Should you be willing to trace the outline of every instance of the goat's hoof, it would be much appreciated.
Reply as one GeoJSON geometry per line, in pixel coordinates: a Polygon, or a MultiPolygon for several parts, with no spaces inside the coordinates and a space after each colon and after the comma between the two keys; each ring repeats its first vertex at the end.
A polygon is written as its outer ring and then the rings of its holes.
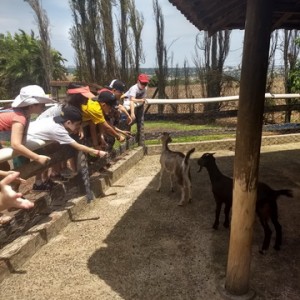
{"type": "Polygon", "coordinates": [[[192,202],[192,198],[191,197],[188,201],[190,204],[192,202]]]}
{"type": "Polygon", "coordinates": [[[268,249],[269,248],[263,248],[259,250],[259,253],[263,255],[265,255],[267,253],[268,249]]]}
{"type": "Polygon", "coordinates": [[[179,201],[178,206],[182,206],[180,207],[184,206],[184,202],[180,202],[179,201]]]}
{"type": "Polygon", "coordinates": [[[229,223],[225,223],[222,225],[226,228],[229,228],[229,223]]]}
{"type": "Polygon", "coordinates": [[[157,192],[160,192],[160,189],[156,189],[157,192]]]}
{"type": "Polygon", "coordinates": [[[278,251],[280,250],[280,246],[279,245],[275,245],[274,248],[277,252],[278,251]]]}

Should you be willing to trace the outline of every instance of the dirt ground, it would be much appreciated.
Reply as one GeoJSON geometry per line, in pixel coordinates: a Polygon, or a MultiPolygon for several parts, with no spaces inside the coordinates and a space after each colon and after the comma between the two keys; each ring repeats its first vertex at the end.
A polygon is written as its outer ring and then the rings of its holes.
{"type": "MultiPolygon", "coordinates": [[[[118,299],[138,300],[151,299],[175,299],[218,300],[223,298],[217,289],[224,284],[228,251],[229,231],[221,226],[218,232],[212,229],[215,206],[206,169],[197,174],[196,160],[203,154],[197,151],[192,157],[193,203],[178,208],[179,192],[169,193],[169,181],[165,178],[161,193],[155,192],[158,181],[159,156],[146,156],[110,188],[106,191],[106,196],[98,199],[86,207],[84,211],[57,236],[53,239],[38,252],[19,270],[6,279],[0,286],[0,299],[30,300],[35,299],[99,299],[103,300],[118,299]]],[[[262,242],[263,234],[260,224],[256,220],[252,252],[250,287],[256,292],[256,299],[299,300],[300,290],[300,237],[299,233],[300,223],[299,215],[300,211],[300,143],[281,146],[264,147],[261,157],[260,178],[274,188],[291,188],[294,192],[294,199],[282,197],[278,199],[280,219],[283,229],[283,243],[281,251],[277,252],[271,248],[266,255],[259,254],[258,250],[262,242]]],[[[225,174],[232,175],[233,151],[217,151],[216,156],[218,165],[225,174]]]]}

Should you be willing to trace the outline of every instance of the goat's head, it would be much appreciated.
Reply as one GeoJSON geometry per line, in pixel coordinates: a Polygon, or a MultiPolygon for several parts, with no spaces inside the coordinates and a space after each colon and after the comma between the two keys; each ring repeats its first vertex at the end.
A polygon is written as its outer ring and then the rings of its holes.
{"type": "Polygon", "coordinates": [[[207,167],[212,161],[215,161],[215,159],[213,155],[216,153],[204,153],[198,160],[197,162],[199,166],[199,168],[198,172],[200,172],[201,171],[203,167],[207,167]]]}
{"type": "Polygon", "coordinates": [[[172,140],[172,139],[169,133],[165,132],[163,132],[159,137],[159,138],[162,142],[164,144],[166,143],[167,144],[173,141],[172,140]]]}

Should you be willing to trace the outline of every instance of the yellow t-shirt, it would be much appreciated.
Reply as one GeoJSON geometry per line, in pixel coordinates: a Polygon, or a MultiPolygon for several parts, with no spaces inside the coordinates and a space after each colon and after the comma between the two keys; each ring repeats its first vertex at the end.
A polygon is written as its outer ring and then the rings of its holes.
{"type": "Polygon", "coordinates": [[[91,99],[88,99],[88,101],[86,105],[83,105],[81,106],[83,114],[83,122],[92,120],[91,121],[95,124],[100,124],[105,122],[105,120],[103,112],[101,106],[98,101],[95,101],[91,99]]]}

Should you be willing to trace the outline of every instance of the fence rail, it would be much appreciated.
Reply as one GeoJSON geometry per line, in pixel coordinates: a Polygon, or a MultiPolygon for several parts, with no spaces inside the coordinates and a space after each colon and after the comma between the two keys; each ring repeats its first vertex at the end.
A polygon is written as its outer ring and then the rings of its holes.
{"type": "MultiPolygon", "coordinates": [[[[238,101],[240,96],[236,96],[212,97],[210,98],[203,98],[181,99],[147,99],[146,104],[151,104],[149,105],[156,104],[196,104],[203,103],[201,104],[219,102],[234,101],[238,101]]],[[[265,96],[266,99],[295,99],[300,98],[300,94],[276,94],[266,93],[265,96]]]]}

